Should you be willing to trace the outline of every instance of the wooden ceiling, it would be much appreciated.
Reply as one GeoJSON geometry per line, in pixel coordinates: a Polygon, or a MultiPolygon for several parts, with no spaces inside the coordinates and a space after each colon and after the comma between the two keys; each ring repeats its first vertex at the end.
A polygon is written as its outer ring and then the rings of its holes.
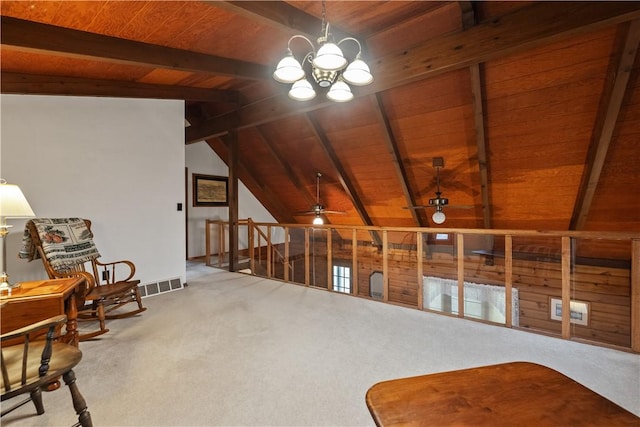
{"type": "Polygon", "coordinates": [[[433,157],[445,158],[440,174],[442,194],[449,199],[444,227],[567,230],[640,231],[640,98],[637,51],[640,38],[640,2],[501,2],[327,1],[326,16],[336,35],[352,35],[360,40],[375,80],[370,86],[353,88],[356,99],[343,105],[327,101],[322,93],[312,101],[298,103],[287,98],[288,87],[270,77],[292,34],[304,34],[316,39],[322,24],[322,3],[314,1],[1,1],[1,88],[3,93],[184,99],[186,103],[186,144],[204,140],[225,160],[230,143],[238,143],[238,176],[279,222],[311,223],[312,216],[298,215],[316,203],[316,173],[321,173],[320,201],[328,209],[347,213],[325,216],[333,224],[432,227],[432,209],[402,209],[407,206],[426,205],[435,195],[436,171],[432,166],[433,157]]]}

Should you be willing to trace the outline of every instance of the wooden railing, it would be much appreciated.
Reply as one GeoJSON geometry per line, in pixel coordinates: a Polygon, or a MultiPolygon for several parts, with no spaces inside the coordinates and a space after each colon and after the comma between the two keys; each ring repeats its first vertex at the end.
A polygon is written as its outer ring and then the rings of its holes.
{"type": "MultiPolygon", "coordinates": [[[[333,280],[333,265],[346,265],[350,267],[351,295],[372,299],[369,277],[373,272],[382,272],[382,301],[427,311],[423,286],[425,275],[457,280],[457,316],[468,318],[465,312],[465,281],[504,286],[505,301],[510,301],[514,287],[519,290],[519,313],[513,313],[511,303],[504,306],[505,320],[503,326],[555,335],[567,339],[640,352],[640,233],[600,232],[406,228],[328,225],[311,227],[297,224],[256,223],[248,219],[239,223],[247,232],[246,248],[251,274],[334,291],[333,280]],[[563,310],[556,321],[551,310],[558,307],[569,307],[577,303],[585,305],[585,313],[563,310]],[[373,233],[380,236],[381,244],[371,240],[373,233]],[[520,323],[514,326],[514,314],[519,315],[520,323]],[[572,315],[585,315],[584,319],[572,319],[572,315]],[[609,258],[593,255],[598,253],[607,253],[609,258]],[[436,233],[446,238],[435,241],[436,233]]],[[[207,221],[207,264],[210,258],[210,227],[215,224],[219,229],[219,248],[224,248],[224,228],[229,224],[222,221],[207,221]]]]}
{"type": "MultiPolygon", "coordinates": [[[[266,277],[272,278],[276,265],[286,266],[285,271],[285,280],[288,280],[289,275],[295,276],[294,265],[288,262],[288,255],[283,253],[279,250],[277,245],[272,244],[271,234],[271,228],[268,228],[266,233],[261,229],[250,219],[244,219],[238,221],[239,228],[247,228],[248,246],[244,249],[247,253],[252,273],[256,270],[255,261],[259,264],[263,264],[263,255],[266,259],[264,263],[266,267],[266,277]]],[[[206,252],[205,259],[205,263],[209,266],[220,267],[228,265],[228,257],[227,240],[229,223],[221,220],[206,220],[205,233],[205,248],[206,252]],[[212,232],[214,232],[217,239],[217,246],[216,251],[217,261],[215,264],[212,260],[214,254],[212,247],[212,232]]]]}

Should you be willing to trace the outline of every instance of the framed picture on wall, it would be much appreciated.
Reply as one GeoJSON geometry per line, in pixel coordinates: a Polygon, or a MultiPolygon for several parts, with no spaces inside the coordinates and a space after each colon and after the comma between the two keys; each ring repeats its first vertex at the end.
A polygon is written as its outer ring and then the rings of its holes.
{"type": "Polygon", "coordinates": [[[218,206],[228,206],[228,178],[226,177],[198,174],[192,174],[193,196],[193,207],[203,206],[205,207],[218,206]]]}
{"type": "MultiPolygon", "coordinates": [[[[589,323],[589,303],[580,301],[570,300],[570,323],[587,326],[589,323]]],[[[562,300],[558,298],[550,298],[550,315],[551,319],[561,321],[562,319],[562,300]]]]}

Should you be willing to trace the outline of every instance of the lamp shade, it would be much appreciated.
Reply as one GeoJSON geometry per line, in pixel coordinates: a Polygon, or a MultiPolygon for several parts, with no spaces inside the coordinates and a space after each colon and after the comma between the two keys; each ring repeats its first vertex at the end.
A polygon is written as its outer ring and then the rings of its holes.
{"type": "Polygon", "coordinates": [[[4,182],[0,182],[0,217],[5,218],[23,218],[34,217],[35,215],[24,195],[18,186],[4,182]]]}
{"type": "Polygon", "coordinates": [[[304,101],[313,99],[316,95],[315,91],[307,79],[302,79],[295,82],[289,92],[289,97],[295,100],[304,101]]]}
{"type": "Polygon", "coordinates": [[[370,71],[368,66],[365,62],[360,59],[356,59],[350,64],[343,73],[342,76],[344,80],[351,84],[360,86],[369,84],[373,81],[373,77],[370,71]]]}
{"type": "Polygon", "coordinates": [[[273,75],[274,79],[280,82],[285,83],[292,83],[297,81],[303,78],[305,74],[300,63],[294,58],[292,54],[289,54],[280,60],[273,75]]]}
{"type": "Polygon", "coordinates": [[[331,88],[327,94],[327,98],[333,101],[338,102],[346,102],[352,100],[354,96],[349,87],[344,81],[340,80],[333,84],[331,88]]]}
{"type": "Polygon", "coordinates": [[[321,46],[312,62],[314,67],[329,71],[336,71],[345,67],[347,63],[347,60],[344,56],[340,48],[335,43],[326,43],[321,46]]]}

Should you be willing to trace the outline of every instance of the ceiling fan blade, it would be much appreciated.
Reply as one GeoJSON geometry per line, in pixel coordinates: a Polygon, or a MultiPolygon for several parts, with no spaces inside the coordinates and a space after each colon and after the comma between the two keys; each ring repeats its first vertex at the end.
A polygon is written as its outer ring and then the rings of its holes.
{"type": "Polygon", "coordinates": [[[446,205],[445,209],[473,209],[476,207],[473,205],[446,205]]]}
{"type": "Polygon", "coordinates": [[[312,211],[308,211],[298,212],[293,215],[314,215],[318,214],[322,215],[327,214],[342,214],[344,215],[348,213],[343,211],[324,210],[319,211],[321,212],[312,211]]]}
{"type": "Polygon", "coordinates": [[[425,209],[431,207],[429,206],[421,205],[418,205],[414,206],[406,206],[401,208],[407,210],[412,210],[425,209]]]}

